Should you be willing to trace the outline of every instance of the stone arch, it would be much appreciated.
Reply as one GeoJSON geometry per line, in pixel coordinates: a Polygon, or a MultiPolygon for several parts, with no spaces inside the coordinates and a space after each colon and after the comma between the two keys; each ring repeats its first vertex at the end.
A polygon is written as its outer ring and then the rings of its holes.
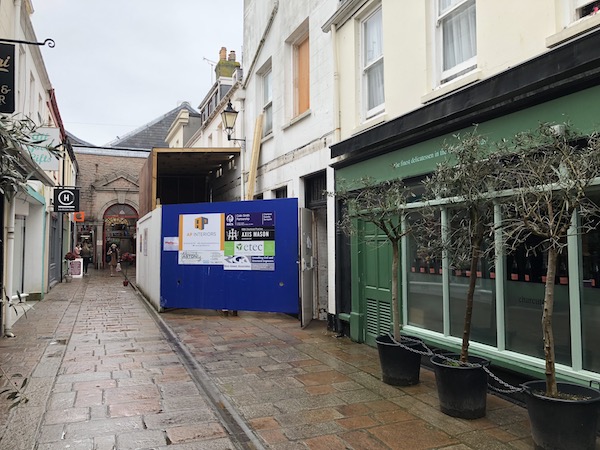
{"type": "Polygon", "coordinates": [[[136,224],[139,217],[137,208],[127,202],[121,203],[114,201],[105,205],[104,211],[102,216],[103,224],[103,256],[108,250],[108,246],[113,243],[117,244],[122,252],[136,253],[136,224]]]}

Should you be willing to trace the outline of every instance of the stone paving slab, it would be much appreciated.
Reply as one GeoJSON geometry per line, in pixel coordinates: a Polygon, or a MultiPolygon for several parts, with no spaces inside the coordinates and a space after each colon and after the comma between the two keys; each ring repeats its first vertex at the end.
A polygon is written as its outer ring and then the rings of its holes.
{"type": "Polygon", "coordinates": [[[356,344],[345,338],[338,338],[321,323],[315,323],[302,331],[295,319],[284,315],[240,312],[237,317],[224,317],[212,311],[177,310],[160,315],[203,365],[208,374],[259,436],[267,448],[280,449],[436,449],[440,448],[457,450],[483,448],[497,449],[532,448],[527,416],[523,408],[489,395],[488,417],[472,421],[452,418],[440,412],[433,373],[422,368],[420,385],[408,387],[392,387],[381,382],[377,350],[368,346],[356,344]],[[236,350],[247,336],[254,333],[253,326],[269,334],[262,342],[252,339],[252,349],[236,350]],[[282,367],[282,363],[291,364],[293,369],[282,367]]]}
{"type": "Polygon", "coordinates": [[[215,311],[173,310],[156,315],[136,292],[133,275],[131,286],[123,287],[119,276],[112,278],[93,270],[91,276],[58,285],[14,324],[15,339],[0,339],[0,364],[14,380],[31,379],[25,390],[32,401],[9,412],[5,401],[0,399],[0,449],[96,449],[231,450],[240,448],[356,450],[431,449],[459,450],[478,449],[532,449],[526,410],[492,395],[488,396],[488,412],[485,418],[470,421],[452,418],[440,412],[433,373],[422,367],[420,384],[408,387],[394,387],[381,383],[377,349],[339,338],[318,321],[303,330],[296,319],[287,315],[243,312],[227,318],[215,311]],[[225,409],[242,428],[233,430],[225,409]],[[240,437],[243,430],[252,434],[252,442],[240,437]],[[181,353],[173,339],[188,352],[181,353]]]}
{"type": "Polygon", "coordinates": [[[0,401],[0,450],[43,449],[70,449],[101,450],[153,448],[234,449],[236,445],[220,422],[214,407],[198,388],[160,329],[144,302],[131,287],[123,287],[120,278],[111,278],[92,270],[92,276],[55,286],[46,297],[15,322],[13,328],[16,338],[0,340],[0,366],[18,381],[29,378],[24,394],[31,400],[9,412],[7,401],[0,401]]]}

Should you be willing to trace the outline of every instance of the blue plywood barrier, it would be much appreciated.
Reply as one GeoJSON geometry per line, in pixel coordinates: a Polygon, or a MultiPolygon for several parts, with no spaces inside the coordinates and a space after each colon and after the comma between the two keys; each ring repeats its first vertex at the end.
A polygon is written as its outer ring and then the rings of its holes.
{"type": "Polygon", "coordinates": [[[161,298],[161,307],[169,308],[225,309],[230,310],[299,313],[298,242],[298,203],[296,198],[251,201],[166,205],[162,205],[161,298]]]}

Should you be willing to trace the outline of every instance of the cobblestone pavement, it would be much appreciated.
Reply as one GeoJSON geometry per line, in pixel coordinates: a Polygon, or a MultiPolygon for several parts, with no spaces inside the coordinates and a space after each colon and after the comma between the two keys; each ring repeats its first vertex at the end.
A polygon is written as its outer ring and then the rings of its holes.
{"type": "Polygon", "coordinates": [[[241,312],[236,316],[226,316],[210,310],[171,310],[157,315],[131,285],[124,287],[121,277],[108,277],[104,272],[92,271],[91,276],[58,285],[14,324],[15,338],[0,338],[0,365],[19,385],[23,377],[29,378],[25,390],[29,402],[9,411],[9,401],[0,400],[0,449],[162,449],[167,450],[218,449],[410,449],[532,449],[527,413],[523,408],[489,394],[487,417],[471,421],[452,418],[439,411],[433,373],[423,367],[419,385],[397,388],[381,383],[377,350],[336,336],[318,321],[303,330],[295,318],[279,314],[241,312]]]}

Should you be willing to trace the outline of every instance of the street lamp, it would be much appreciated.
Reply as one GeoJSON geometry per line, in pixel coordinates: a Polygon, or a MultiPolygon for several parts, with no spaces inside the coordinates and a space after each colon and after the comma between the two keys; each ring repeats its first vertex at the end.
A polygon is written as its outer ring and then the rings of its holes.
{"type": "Polygon", "coordinates": [[[245,141],[245,139],[240,139],[232,138],[231,136],[233,133],[236,120],[239,112],[235,110],[232,106],[231,101],[229,101],[225,109],[221,112],[222,122],[224,124],[225,130],[227,134],[228,141],[245,141]]]}
{"type": "Polygon", "coordinates": [[[221,113],[222,123],[225,129],[228,141],[239,141],[241,149],[240,155],[241,181],[240,185],[241,193],[241,200],[245,199],[245,194],[244,175],[245,169],[244,165],[245,153],[245,145],[246,141],[245,138],[238,139],[230,137],[233,133],[236,120],[239,113],[232,106],[231,101],[228,101],[226,108],[221,113]]]}

